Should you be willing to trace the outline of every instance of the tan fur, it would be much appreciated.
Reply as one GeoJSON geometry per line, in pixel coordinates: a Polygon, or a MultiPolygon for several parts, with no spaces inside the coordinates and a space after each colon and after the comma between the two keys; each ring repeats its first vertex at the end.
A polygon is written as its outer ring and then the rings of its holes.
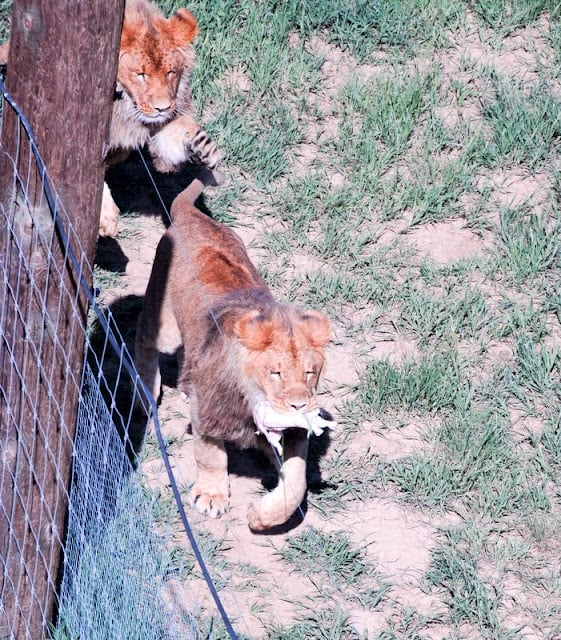
{"type": "Polygon", "coordinates": [[[5,42],[5,43],[0,44],[0,65],[7,65],[9,52],[9,42],[5,42]]]}
{"type": "MultiPolygon", "coordinates": [[[[324,348],[330,337],[330,326],[324,315],[317,311],[303,310],[276,302],[248,257],[242,241],[231,229],[210,219],[192,205],[193,193],[186,190],[175,199],[172,208],[173,225],[163,236],[158,247],[137,331],[136,362],[139,373],[156,398],[160,393],[159,359],[160,352],[171,353],[179,349],[181,366],[178,386],[190,399],[197,477],[191,496],[192,502],[199,511],[214,517],[221,515],[228,507],[229,487],[224,439],[243,447],[267,444],[262,435],[257,436],[252,414],[254,404],[264,397],[279,411],[309,411],[317,407],[316,390],[324,364],[324,348]]],[[[306,489],[307,434],[304,429],[288,429],[284,437],[284,453],[279,485],[262,499],[250,506],[248,516],[251,529],[262,530],[285,522],[300,504],[306,489]]]]}
{"type": "MultiPolygon", "coordinates": [[[[194,119],[190,93],[190,79],[195,59],[192,43],[198,33],[196,19],[187,9],[181,8],[167,20],[154,5],[146,0],[127,0],[120,46],[116,88],[106,160],[108,164],[123,160],[133,150],[147,145],[157,170],[164,172],[174,171],[184,162],[193,160],[214,168],[221,157],[216,146],[194,119]]],[[[104,192],[100,225],[100,235],[116,236],[118,211],[107,188],[104,192]]]]}

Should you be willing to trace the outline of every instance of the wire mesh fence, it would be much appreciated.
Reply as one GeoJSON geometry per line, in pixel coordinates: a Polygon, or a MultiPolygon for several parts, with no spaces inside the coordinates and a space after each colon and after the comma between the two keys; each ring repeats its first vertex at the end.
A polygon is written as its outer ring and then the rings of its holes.
{"type": "MultiPolygon", "coordinates": [[[[65,209],[43,165],[28,123],[2,87],[4,115],[14,112],[16,151],[0,146],[0,278],[0,500],[0,638],[114,639],[201,638],[195,613],[178,604],[168,593],[170,566],[167,544],[152,515],[150,496],[134,458],[147,425],[147,415],[153,414],[154,425],[172,488],[174,483],[158,423],[154,399],[144,393],[129,353],[111,317],[98,307],[92,287],[92,270],[65,209]],[[136,411],[137,399],[145,408],[136,411]]],[[[230,636],[235,636],[197,547],[175,487],[174,492],[186,532],[230,636]]]]}

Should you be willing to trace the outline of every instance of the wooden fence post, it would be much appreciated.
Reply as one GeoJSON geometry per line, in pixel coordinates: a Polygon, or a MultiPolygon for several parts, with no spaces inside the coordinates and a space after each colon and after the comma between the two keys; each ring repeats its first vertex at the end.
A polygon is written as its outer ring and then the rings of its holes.
{"type": "MultiPolygon", "coordinates": [[[[0,278],[5,280],[0,296],[0,584],[0,637],[39,639],[48,635],[48,626],[56,614],[56,599],[72,460],[72,448],[82,367],[87,305],[69,263],[66,245],[52,224],[52,216],[41,189],[43,177],[37,172],[13,111],[4,106],[0,155],[0,201],[5,213],[0,215],[0,278]],[[14,182],[14,170],[21,178],[14,182]]],[[[112,104],[124,0],[14,0],[6,87],[30,121],[40,152],[76,235],[91,265],[95,256],[104,168],[103,158],[112,104]]]]}

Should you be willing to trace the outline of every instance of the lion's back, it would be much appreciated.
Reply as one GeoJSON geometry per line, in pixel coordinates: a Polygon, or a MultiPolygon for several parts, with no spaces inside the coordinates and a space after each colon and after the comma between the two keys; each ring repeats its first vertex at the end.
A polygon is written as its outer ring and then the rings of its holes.
{"type": "Polygon", "coordinates": [[[192,280],[194,286],[200,289],[208,304],[217,302],[222,298],[234,292],[255,289],[267,290],[267,286],[248,256],[243,241],[233,229],[212,219],[193,206],[184,206],[179,214],[173,215],[174,224],[170,230],[175,247],[175,280],[180,288],[185,286],[185,279],[192,280]]]}

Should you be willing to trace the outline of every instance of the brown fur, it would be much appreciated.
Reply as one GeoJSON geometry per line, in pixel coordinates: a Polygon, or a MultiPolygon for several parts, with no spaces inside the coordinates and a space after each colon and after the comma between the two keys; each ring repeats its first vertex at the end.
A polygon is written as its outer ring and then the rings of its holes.
{"type": "MultiPolygon", "coordinates": [[[[120,46],[116,88],[106,160],[108,164],[122,160],[133,150],[148,145],[157,171],[168,172],[175,170],[185,161],[194,160],[213,168],[219,162],[220,156],[216,146],[194,119],[190,91],[190,80],[195,58],[192,43],[197,34],[197,21],[187,9],[181,8],[167,20],[154,5],[146,0],[127,0],[120,46]]],[[[107,187],[104,194],[100,227],[101,235],[116,236],[118,210],[107,187]]]]}
{"type": "MultiPolygon", "coordinates": [[[[172,206],[173,225],[164,235],[159,244],[138,326],[136,345],[136,362],[141,377],[157,398],[160,390],[158,360],[160,352],[171,353],[179,349],[181,363],[179,388],[189,396],[198,476],[190,497],[197,509],[214,517],[222,514],[228,506],[229,488],[224,439],[243,447],[258,445],[265,437],[257,436],[252,417],[253,405],[264,396],[277,411],[309,411],[317,407],[316,389],[324,364],[324,348],[330,337],[330,326],[324,315],[316,311],[304,311],[276,302],[248,257],[241,239],[229,228],[212,220],[192,205],[192,192],[178,195],[172,206]]],[[[289,429],[285,434],[283,463],[280,472],[280,481],[275,490],[251,506],[248,515],[250,528],[260,530],[285,522],[302,501],[306,486],[307,432],[301,429],[289,429]]]]}

